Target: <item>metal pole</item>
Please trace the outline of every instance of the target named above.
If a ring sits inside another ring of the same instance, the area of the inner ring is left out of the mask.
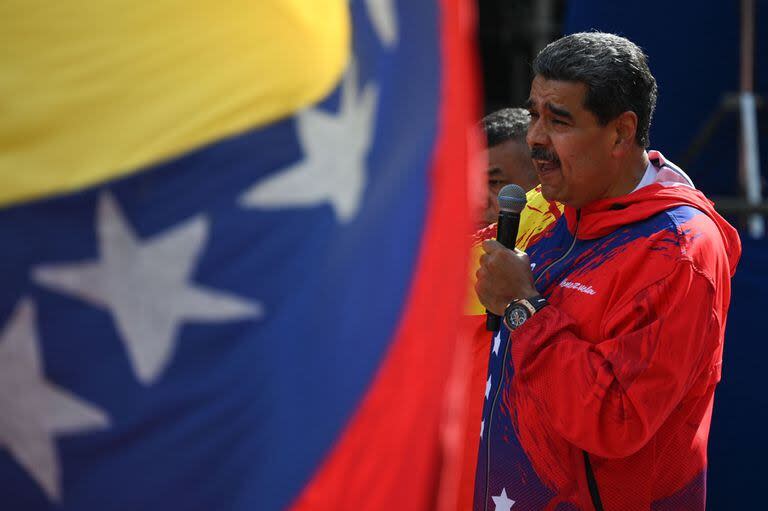
[[[762,202],[761,182],[755,96],[753,91],[754,39],[754,0],[741,0],[741,39],[740,102],[741,132],[740,170],[744,185],[747,202],[752,206]],[[754,238],[762,238],[765,230],[764,218],[757,214],[751,214],[748,219],[748,232]]]

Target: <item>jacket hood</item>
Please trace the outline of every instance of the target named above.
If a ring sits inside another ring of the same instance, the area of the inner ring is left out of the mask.
[[[656,180],[652,183],[624,196],[595,201],[582,208],[579,213],[575,208],[566,206],[564,212],[568,222],[569,229],[573,232],[578,214],[580,215],[577,237],[581,239],[595,239],[609,234],[622,226],[644,220],[660,212],[681,206],[691,206],[701,211],[711,218],[719,230],[729,261],[731,275],[733,275],[741,253],[741,244],[737,231],[714,209],[714,204],[699,191],[695,189],[687,175],[672,163],[665,161],[663,155],[657,151],[649,151],[648,155],[657,172]]]

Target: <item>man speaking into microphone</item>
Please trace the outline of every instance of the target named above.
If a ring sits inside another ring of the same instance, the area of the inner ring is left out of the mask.
[[[563,214],[521,252],[491,240],[484,242],[476,289],[481,304],[504,320],[498,337],[503,341],[490,352],[474,498],[474,510],[650,510],[705,510],[706,447],[715,387],[720,378],[724,330],[730,295],[730,282],[740,254],[739,236],[681,170],[656,151],[649,151],[649,128],[658,90],[642,50],[625,38],[598,32],[569,35],[547,46],[536,58],[528,106],[532,119],[527,137],[545,198],[566,205]]]

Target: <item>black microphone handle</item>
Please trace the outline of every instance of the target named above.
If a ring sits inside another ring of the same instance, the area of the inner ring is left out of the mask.
[[[520,214],[507,211],[500,211],[497,226],[497,240],[505,247],[509,249],[514,249],[519,228]],[[496,331],[500,329],[501,323],[501,317],[487,311],[486,326],[486,331]]]

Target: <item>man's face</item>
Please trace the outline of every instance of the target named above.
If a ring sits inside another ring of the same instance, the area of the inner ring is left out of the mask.
[[[618,184],[620,171],[612,157],[612,152],[617,140],[616,128],[613,121],[601,126],[596,116],[584,107],[584,99],[587,89],[585,83],[549,80],[537,75],[532,82],[530,96],[527,105],[531,114],[531,120],[526,141],[531,149],[531,155],[541,183],[543,196],[549,200],[554,200],[576,207],[580,207],[600,198],[613,196]]]
[[[505,186],[512,183],[517,184],[527,191],[536,186],[535,173],[528,148],[522,141],[509,140],[487,149],[487,164],[488,194],[487,201],[480,227],[496,222],[499,214],[498,203],[498,192]]]

